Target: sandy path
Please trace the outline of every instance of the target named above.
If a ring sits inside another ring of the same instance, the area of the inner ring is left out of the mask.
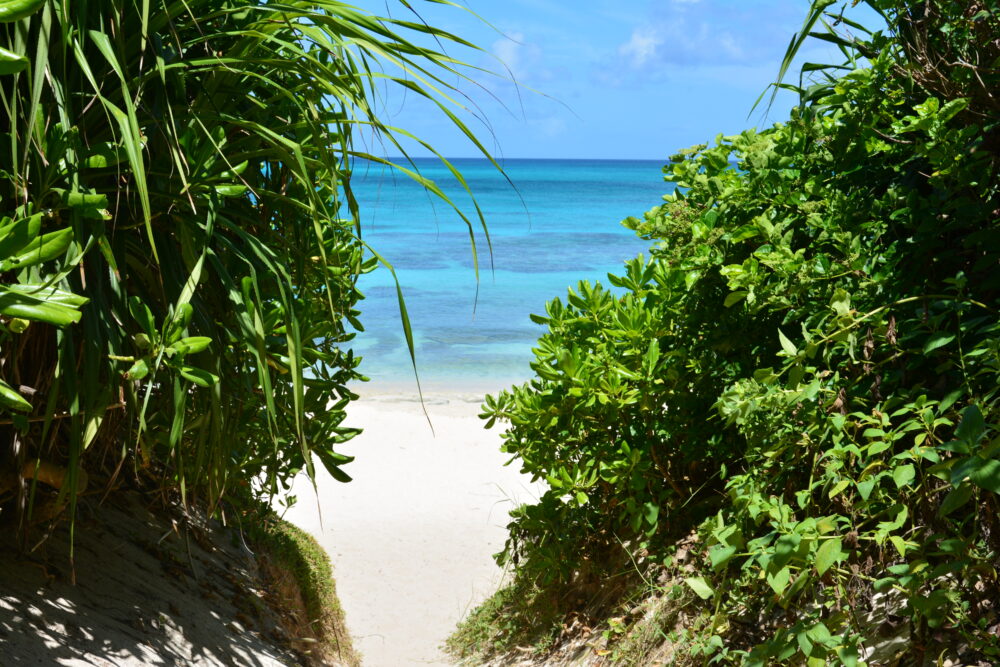
[[[385,395],[365,397],[349,409],[349,424],[364,428],[366,433],[342,447],[344,453],[358,456],[346,469],[355,479],[349,484],[339,484],[324,474],[318,483],[323,528],[312,489],[304,479],[295,485],[299,502],[286,517],[315,535],[333,559],[339,593],[353,638],[366,666],[385,667],[414,664],[431,665],[450,664],[438,648],[465,613],[495,590],[502,574],[490,557],[503,546],[507,513],[513,501],[528,501],[538,494],[514,466],[504,467],[497,432],[486,432],[476,415],[481,401],[475,395],[439,394],[428,396],[427,407],[437,436],[433,436],[425,418],[413,397]]]

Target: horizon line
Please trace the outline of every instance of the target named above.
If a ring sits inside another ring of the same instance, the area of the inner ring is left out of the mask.
[[[661,162],[665,164],[670,162],[669,158],[635,158],[623,157],[615,158],[591,157],[506,157],[492,157],[496,162],[511,161],[525,161],[529,160],[540,161],[604,161]],[[380,159],[396,161],[409,159],[416,160],[430,160],[440,162],[442,158],[435,156],[384,156]],[[447,156],[443,158],[449,161],[474,159],[478,160],[489,161],[488,157],[480,156]]]

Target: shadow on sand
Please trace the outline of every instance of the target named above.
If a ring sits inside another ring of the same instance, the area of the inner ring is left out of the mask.
[[[245,547],[234,545],[233,535],[208,522],[187,522],[182,516],[151,512],[139,493],[126,493],[99,506],[96,499],[80,499],[74,546],[76,585],[73,585],[69,556],[69,532],[66,520],[31,554],[19,554],[9,542],[0,545],[0,658],[3,665],[217,665],[264,666],[298,664],[296,656],[282,647],[282,631],[273,612],[264,604],[254,561]],[[37,529],[30,537],[31,547],[43,536]]]

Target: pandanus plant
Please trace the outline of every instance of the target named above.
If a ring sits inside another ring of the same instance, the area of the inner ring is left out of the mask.
[[[235,491],[262,498],[303,468],[312,474],[314,457],[338,480],[349,480],[340,467],[350,460],[334,447],[358,433],[344,424],[350,382],[362,377],[348,343],[359,328],[357,278],[381,259],[367,250],[358,230],[359,209],[349,185],[355,160],[385,160],[355,149],[352,139],[361,128],[401,152],[400,131],[379,121],[373,101],[394,85],[435,102],[446,120],[480,146],[456,113],[463,106],[454,86],[465,70],[443,47],[471,44],[420,22],[380,18],[334,0],[0,0],[0,218],[0,479],[0,519],[27,515],[39,481],[61,488],[57,507],[74,501],[87,482],[108,484],[128,473],[154,477],[167,488],[214,503]],[[444,197],[404,163],[394,165]]]

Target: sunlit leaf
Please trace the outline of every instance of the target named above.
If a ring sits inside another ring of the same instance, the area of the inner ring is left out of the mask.
[[[704,577],[689,577],[684,580],[687,585],[702,599],[710,599],[714,596],[715,592]]]

